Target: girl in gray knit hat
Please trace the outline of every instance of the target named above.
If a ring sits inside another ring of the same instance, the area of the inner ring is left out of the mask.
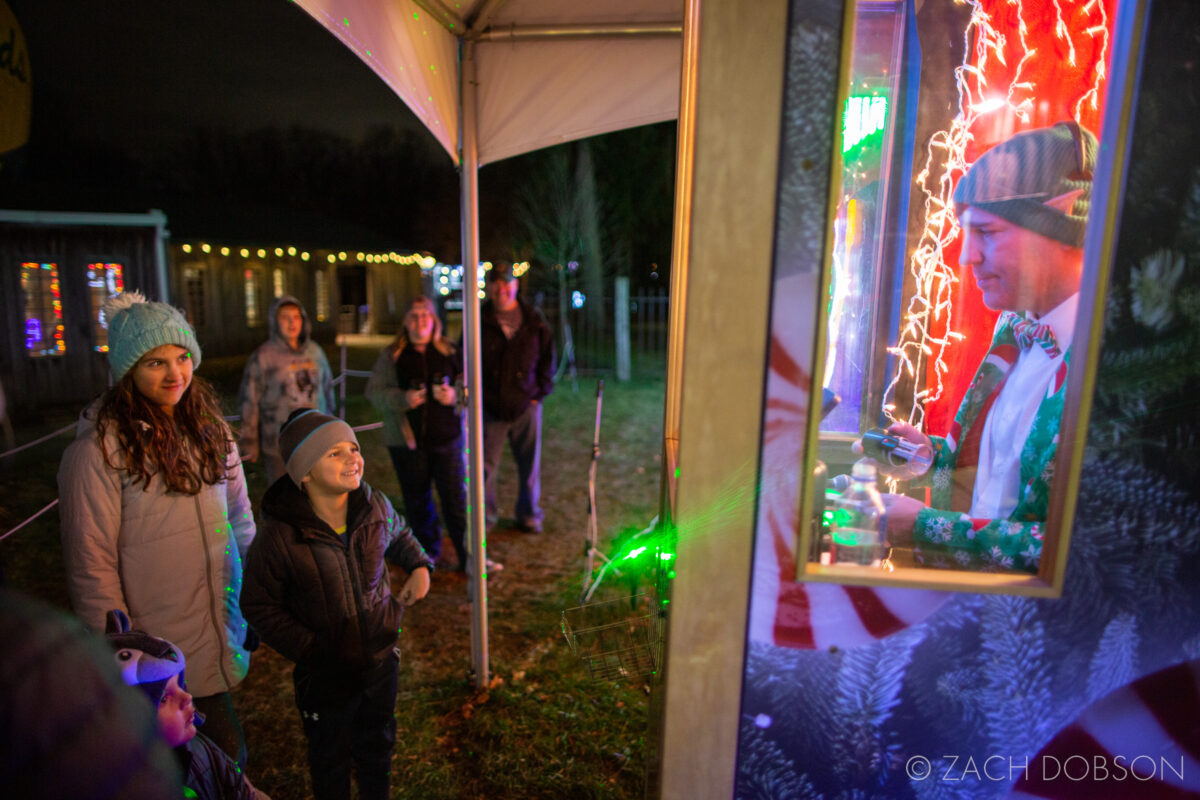
[[[247,627],[239,607],[243,558],[256,531],[238,453],[211,386],[193,373],[202,355],[191,326],[174,306],[148,301],[138,292],[126,292],[106,301],[102,311],[108,327],[110,369],[114,384],[81,413],[76,440],[65,451],[58,474],[62,544],[69,592],[74,611],[93,629],[103,631],[107,612],[118,608],[140,629],[153,631],[180,645],[186,657],[196,705],[209,717],[208,735],[244,766],[245,743],[229,694],[248,670]]]

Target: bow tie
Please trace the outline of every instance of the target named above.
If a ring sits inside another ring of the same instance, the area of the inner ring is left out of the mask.
[[[1048,357],[1052,359],[1061,355],[1061,351],[1053,332],[1048,324],[1042,323],[1029,319],[1023,319],[1013,323],[1013,330],[1017,343],[1022,350],[1027,350],[1035,343],[1044,349]]]

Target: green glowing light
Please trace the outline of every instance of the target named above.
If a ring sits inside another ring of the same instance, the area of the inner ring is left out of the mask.
[[[871,135],[885,129],[888,106],[887,98],[880,96],[852,96],[847,99],[843,119],[843,137],[842,152],[845,153]]]
[[[634,549],[623,558],[628,559],[633,559],[641,555],[647,548],[643,546]]]
[[[660,554],[660,559],[664,561],[669,561],[671,560],[676,556],[672,553],[665,552]]]

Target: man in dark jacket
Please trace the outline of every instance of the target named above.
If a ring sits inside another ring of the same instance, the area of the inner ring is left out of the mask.
[[[487,272],[486,286],[488,299],[482,306],[480,327],[486,512],[490,526],[497,522],[496,475],[506,438],[511,448],[519,474],[519,491],[514,514],[517,528],[529,532],[541,532],[544,517],[540,505],[540,460],[543,399],[552,392],[555,360],[553,335],[541,311],[518,298],[519,282],[510,263],[500,262]]]

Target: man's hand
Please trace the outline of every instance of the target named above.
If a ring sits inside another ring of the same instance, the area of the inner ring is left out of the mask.
[[[423,387],[420,389],[411,389],[405,391],[405,400],[407,408],[416,408],[424,405],[426,398],[426,393]]]
[[[933,448],[931,439],[911,424],[904,422],[895,422],[886,430],[889,435],[907,441],[917,448],[919,454],[931,461],[933,457]],[[928,467],[917,463],[915,458],[900,466],[891,465],[886,459],[877,462],[879,472],[896,480],[908,480],[923,474]],[[852,445],[852,453],[863,455],[862,439],[858,438]]]
[[[259,456],[259,449],[257,445],[245,445],[240,448],[242,460],[244,462],[257,463]]]
[[[430,587],[430,572],[427,568],[421,567],[415,570],[401,583],[404,574],[402,568],[388,563],[389,578],[393,595],[405,606],[411,606],[426,596]]]
[[[453,406],[457,398],[456,392],[453,386],[446,384],[434,384],[433,389],[434,399],[439,403],[446,406]]]
[[[911,547],[913,543],[913,531],[918,513],[926,507],[924,503],[905,495],[885,493],[881,495],[887,511],[887,533],[888,541],[891,546]]]

